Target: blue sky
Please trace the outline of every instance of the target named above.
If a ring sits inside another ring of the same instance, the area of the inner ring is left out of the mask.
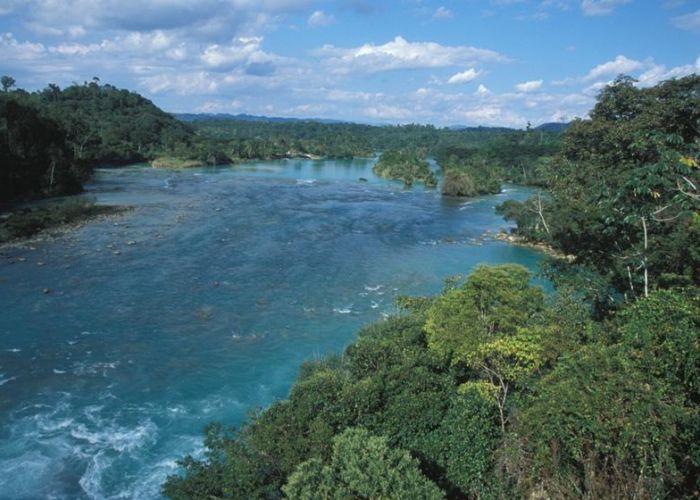
[[[633,75],[642,87],[700,71],[700,2],[696,0],[399,0],[386,2],[361,0],[0,0],[0,73],[14,76],[19,87],[34,91],[52,83],[64,86],[98,77],[103,81],[140,92],[167,111],[245,113],[281,116],[331,118],[374,123],[432,123],[438,125],[498,125],[518,127],[586,115],[600,89],[620,73]]]

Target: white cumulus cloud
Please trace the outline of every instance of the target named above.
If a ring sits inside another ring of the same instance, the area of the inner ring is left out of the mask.
[[[391,105],[379,104],[379,105],[366,108],[364,111],[365,116],[375,119],[384,120],[403,120],[410,119],[413,114],[411,111],[403,107]]]
[[[481,84],[480,84],[475,92],[475,95],[480,96],[487,96],[491,94],[492,93],[485,85]]]
[[[606,62],[595,67],[588,72],[588,73],[583,79],[588,81],[607,76],[615,76],[622,73],[629,73],[641,69],[644,65],[642,62],[628,58],[622,55],[618,55],[614,60]]]
[[[544,80],[535,80],[531,81],[527,81],[515,85],[516,89],[520,92],[533,92],[539,90],[542,86]]]
[[[444,19],[448,19],[453,17],[453,14],[451,10],[444,6],[439,6],[434,12],[432,17],[437,20]]]
[[[328,90],[326,96],[328,100],[338,102],[365,102],[381,98],[385,94],[379,93],[374,93],[358,91],[350,91],[338,89]]]
[[[261,46],[263,37],[238,37],[227,45],[220,45],[216,44],[206,47],[200,56],[203,63],[212,70],[227,71],[239,67],[245,67],[247,72],[259,76],[267,76],[275,72],[277,63],[284,62],[284,58],[265,52]]]
[[[319,27],[328,26],[335,23],[336,19],[332,14],[327,14],[320,10],[316,10],[309,17],[307,22],[310,26],[315,27]]]
[[[23,61],[35,59],[42,56],[46,52],[46,48],[42,43],[23,42],[19,42],[12,33],[3,33],[0,37],[0,59],[6,61],[14,59]]]
[[[329,65],[336,73],[347,73],[354,71],[375,72],[400,69],[436,68],[460,65],[476,61],[507,62],[508,58],[496,51],[468,46],[446,46],[433,42],[411,42],[398,35],[393,40],[381,45],[371,44],[365,44],[358,47],[342,48],[331,45],[326,45],[316,51],[316,55],[326,58]]]
[[[466,111],[462,113],[463,117],[467,120],[468,124],[474,124],[492,126],[501,126],[522,127],[526,125],[528,120],[524,117],[510,111],[505,110],[498,106],[482,106]]]
[[[243,104],[238,100],[229,101],[209,100],[202,103],[195,108],[195,111],[199,113],[219,113],[234,112],[240,110]]]
[[[655,85],[659,82],[673,78],[678,78],[690,75],[694,73],[700,73],[700,56],[694,63],[673,67],[669,69],[664,65],[660,64],[653,64],[643,73],[637,77],[639,87],[647,87]]]
[[[588,16],[599,16],[611,14],[618,6],[625,4],[631,3],[632,0],[581,0],[581,8],[584,14]]]
[[[215,94],[219,88],[219,82],[209,74],[203,71],[187,73],[182,72],[175,74],[160,74],[144,77],[140,79],[140,83],[150,92],[156,94],[166,92],[171,92],[180,95],[203,94]]]
[[[466,70],[453,75],[448,79],[447,83],[452,84],[461,84],[470,82],[479,76],[482,72],[476,71],[473,67]]]
[[[700,10],[696,11],[688,14],[675,17],[671,19],[672,24],[676,27],[681,29],[688,30],[700,30]]]

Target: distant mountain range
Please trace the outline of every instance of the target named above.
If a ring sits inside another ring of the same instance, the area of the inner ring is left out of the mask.
[[[329,124],[350,123],[359,123],[350,121],[319,118],[301,118],[279,117],[270,117],[261,115],[218,113],[174,113],[173,116],[177,119],[183,122],[192,122],[214,120],[227,120],[278,123],[313,122]],[[516,129],[510,127],[482,126],[453,125],[446,127],[453,130],[482,130],[511,131]],[[536,130],[541,130],[549,132],[563,132],[571,123],[565,123],[552,122],[542,124],[534,128]],[[369,125],[382,126],[382,124],[371,124]]]
[[[571,123],[569,122],[564,123],[560,122],[552,122],[548,123],[544,123],[534,128],[537,130],[541,130],[551,132],[563,132],[569,127]]]
[[[516,129],[509,127],[487,126],[478,126],[456,125],[446,126],[447,129],[452,130],[474,130],[493,131],[497,131],[508,132],[516,130]]]
[[[452,130],[484,130],[507,131],[519,130],[511,127],[484,126],[453,125],[446,127]],[[549,123],[545,123],[533,128],[535,130],[540,130],[550,132],[562,132],[570,126],[571,123],[551,122]]]
[[[193,122],[207,120],[230,120],[243,121],[266,122],[280,123],[303,122],[334,123],[351,123],[346,121],[329,119],[315,118],[296,118],[259,116],[246,114],[212,113],[175,113],[174,116],[179,120],[185,122]]]

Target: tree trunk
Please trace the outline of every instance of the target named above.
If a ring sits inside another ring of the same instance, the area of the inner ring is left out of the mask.
[[[49,191],[51,192],[53,189],[56,160],[52,158],[51,165],[50,176]]]
[[[628,276],[629,284],[631,292],[633,297],[635,296],[635,291],[631,272],[629,264],[627,267],[626,265]]]
[[[644,245],[644,254],[642,260],[642,264],[644,272],[644,296],[648,297],[649,293],[648,286],[649,279],[646,259],[646,255],[648,248],[648,235],[646,221],[646,217],[641,217],[642,227],[643,225]]]
[[[535,213],[537,213],[540,219],[547,234],[547,235],[551,237],[551,234],[543,213],[543,209],[541,199],[541,193],[538,192],[537,199],[537,204],[536,208]]]

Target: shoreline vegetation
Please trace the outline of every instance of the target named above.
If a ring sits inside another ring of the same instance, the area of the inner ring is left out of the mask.
[[[524,166],[517,177],[543,189],[524,202],[506,201],[496,211],[517,225],[515,232],[484,236],[539,249],[553,255],[541,269],[554,288],[550,295],[530,283],[531,274],[520,265],[476,266],[467,277],[447,278],[443,292],[435,296],[397,298],[401,313],[363,329],[343,353],[304,363],[287,397],[257,412],[237,430],[213,423],[205,431],[205,453],[198,458],[186,456],[179,462],[182,472],[167,479],[162,493],[176,500],[195,498],[396,498],[414,496],[421,498],[695,498],[700,490],[700,102],[700,76],[694,75],[640,89],[630,78],[620,77],[602,90],[588,120],[576,120],[566,132],[559,152]],[[467,174],[455,191],[467,193],[496,189],[494,179],[514,177],[518,169],[493,174],[496,165],[484,151],[464,147],[441,157],[443,170]]]
[[[22,244],[42,241],[58,237],[81,228],[86,224],[124,213],[131,207],[97,205],[93,199],[77,198],[30,204],[0,214],[0,247],[9,245]]]
[[[373,168],[373,172],[380,177],[387,179],[400,180],[404,181],[404,187],[409,188],[416,182],[423,182],[426,188],[433,188],[437,186],[437,179],[431,169],[426,159],[426,152],[423,150],[390,150],[382,153]]]
[[[502,170],[493,160],[479,157],[471,154],[460,156],[456,151],[443,151],[437,160],[443,172],[442,194],[446,196],[469,197],[500,193],[502,181],[506,178]]]
[[[540,241],[531,241],[515,233],[502,230],[498,232],[489,234],[494,240],[503,241],[515,246],[536,250],[556,259],[565,260],[572,263],[575,259],[575,256],[571,254],[567,255],[555,249],[550,245]]]
[[[160,156],[152,160],[150,164],[153,168],[176,169],[198,168],[211,166],[234,165],[240,162],[240,159],[233,160],[227,157],[219,155],[210,157],[205,160],[197,159],[191,159],[175,156]],[[263,159],[267,160],[298,159],[303,159],[317,161],[326,159],[326,157],[292,150],[288,150],[283,156],[275,156]]]
[[[150,164],[153,168],[174,169],[184,169],[208,166],[205,162],[198,160],[189,160],[176,157],[158,157],[150,162]]]

